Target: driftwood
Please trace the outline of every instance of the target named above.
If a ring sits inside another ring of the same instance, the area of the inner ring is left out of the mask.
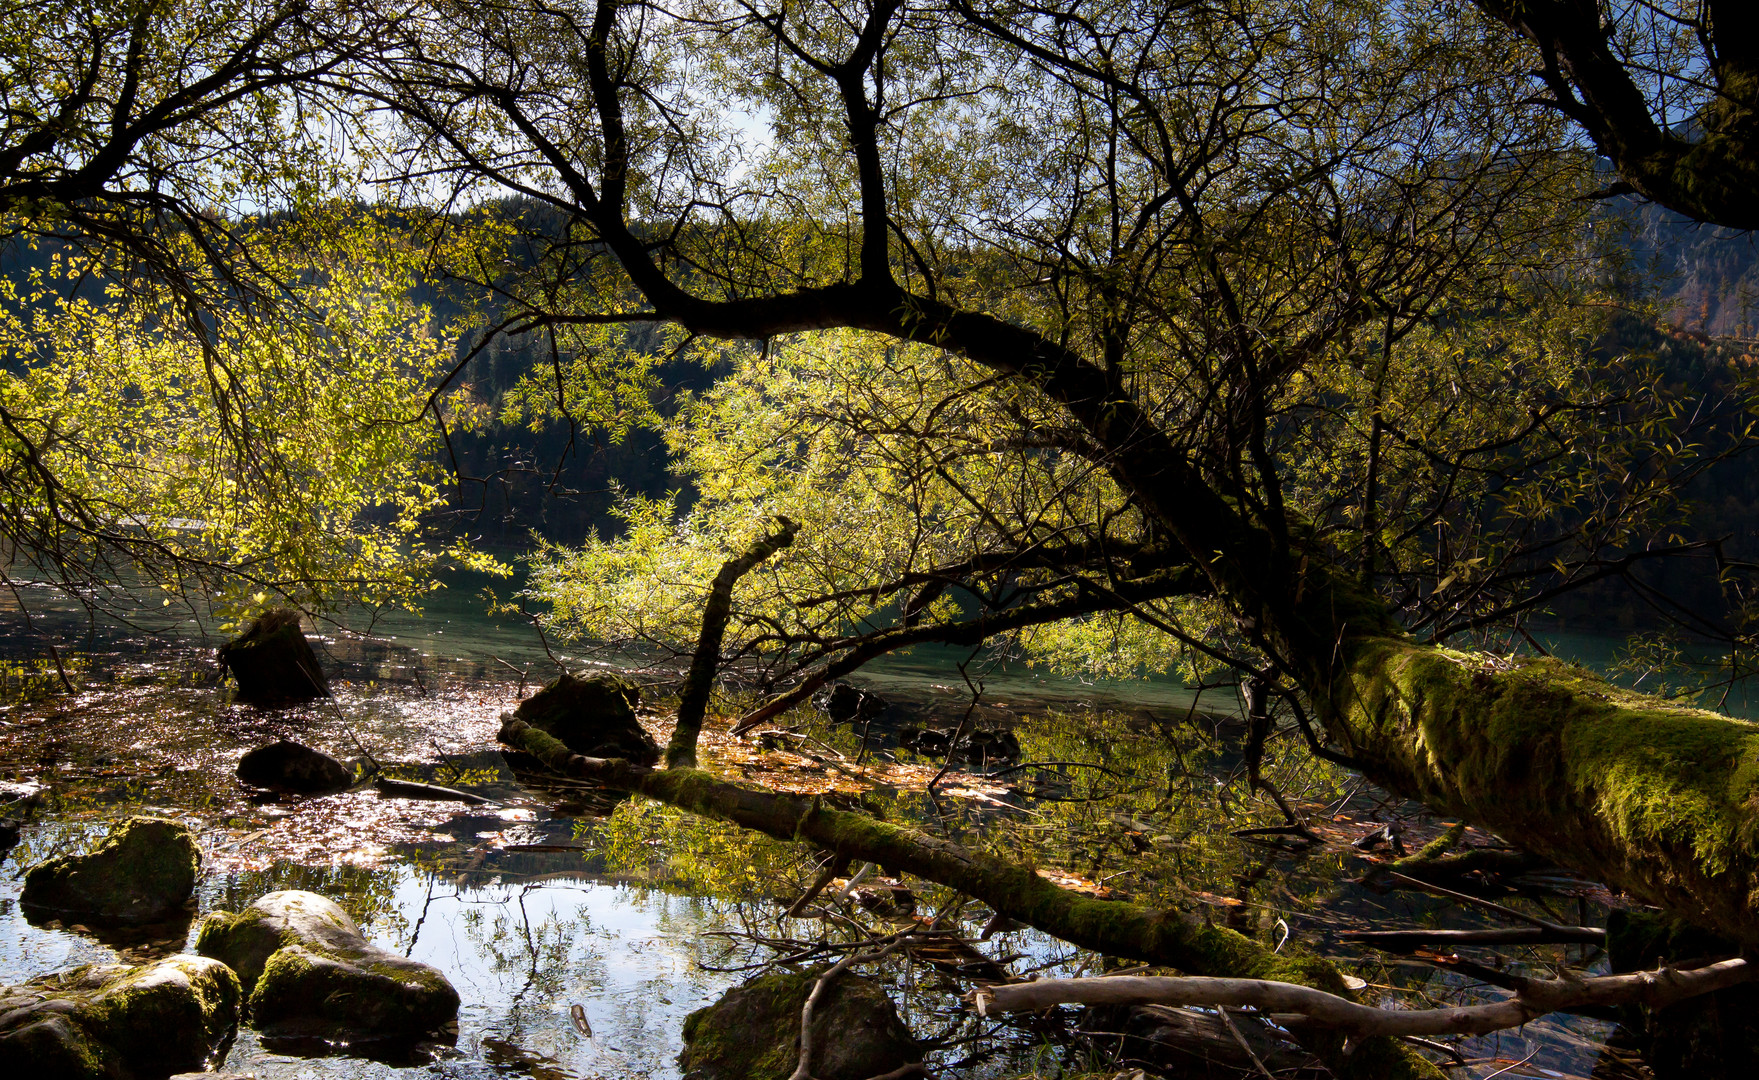
[[[810,1065],[813,1054],[812,1025],[815,1009],[834,980],[854,964],[878,961],[908,944],[909,936],[907,932],[875,943],[878,947],[871,952],[859,953],[853,952],[841,959],[817,979],[801,1010],[801,1032],[797,1065],[789,1080],[812,1080]],[[895,1071],[889,1075],[909,1075]]]
[[[819,799],[752,790],[689,768],[650,769],[619,760],[588,758],[571,752],[556,739],[515,718],[507,718],[499,734],[502,742],[532,755],[554,771],[619,790],[639,793],[690,812],[716,818],[784,840],[810,844],[838,856],[873,862],[954,888],[988,905],[997,914],[1034,927],[1083,948],[1204,975],[1305,982],[1347,995],[1343,977],[1330,962],[1289,947],[1279,953],[1242,935],[1182,913],[1092,897],[1057,886],[1017,860],[993,857],[909,828],[829,806]],[[1339,1033],[1315,1030],[1300,1033],[1301,1044],[1343,1080],[1438,1080],[1441,1071],[1396,1039],[1375,1037],[1346,1043]]]
[[[1337,935],[1341,940],[1398,949],[1412,949],[1425,946],[1578,944],[1605,945],[1606,929],[1598,927],[1554,925],[1550,927],[1533,927],[1468,930],[1428,930],[1342,931]]]
[[[400,780],[382,776],[374,780],[373,785],[381,795],[400,798],[440,801],[458,801],[473,804],[488,804],[497,801],[478,794],[444,786],[420,782]]]
[[[1637,1004],[1656,1008],[1752,980],[1757,972],[1745,959],[1733,958],[1687,969],[1663,968],[1656,971],[1578,979],[1511,979],[1516,994],[1506,1000],[1483,1005],[1421,1010],[1391,1010],[1365,1005],[1323,990],[1278,981],[1234,978],[1117,976],[1039,981],[978,988],[969,995],[981,1012],[1033,1012],[1064,1004],[1251,1007],[1276,1016],[1278,1024],[1299,1028],[1301,1018],[1318,1027],[1356,1037],[1392,1037],[1481,1034],[1519,1026],[1552,1011]]]

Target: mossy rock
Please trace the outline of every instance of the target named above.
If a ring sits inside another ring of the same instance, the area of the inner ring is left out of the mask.
[[[251,1026],[269,1035],[325,1038],[343,1042],[418,1036],[438,1030],[454,1020],[461,999],[437,968],[382,950],[368,942],[345,911],[327,898],[308,892],[291,890],[267,894],[239,913],[214,912],[205,917],[198,930],[196,951],[232,966],[249,994],[246,1009]]]
[[[635,711],[641,700],[638,686],[617,676],[603,675],[583,679],[565,673],[526,700],[516,710],[515,717],[555,737],[574,753],[601,758],[620,758],[640,765],[654,765],[660,758],[660,748],[639,724]]]
[[[238,1021],[241,990],[235,974],[221,962],[182,954],[144,966],[90,965],[46,976],[0,992],[0,1075],[30,1077],[34,1080],[112,1080],[133,1074],[156,1075],[208,1067]]]
[[[55,857],[29,869],[19,903],[28,911],[75,915],[87,920],[142,924],[163,919],[181,910],[193,892],[201,864],[201,852],[194,834],[181,823],[164,818],[132,817],[115,829],[102,845],[89,855]]]
[[[299,612],[286,608],[275,608],[257,617],[241,635],[218,650],[218,658],[234,675],[239,700],[264,705],[302,701],[328,696],[327,684],[316,656],[301,629]]]
[[[677,1060],[686,1080],[788,1080],[798,1062],[801,1008],[825,967],[802,972],[779,972],[755,978],[727,991],[716,1003],[690,1014],[682,1030],[686,1046]],[[845,973],[833,982],[814,1009],[811,1075],[818,1080],[863,1080],[921,1060],[921,1050],[899,1018],[892,1001],[875,982]]]

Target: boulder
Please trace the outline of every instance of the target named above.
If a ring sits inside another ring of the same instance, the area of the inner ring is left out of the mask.
[[[88,855],[55,857],[29,869],[19,903],[25,910],[77,916],[85,920],[146,924],[175,915],[191,897],[200,868],[201,854],[195,835],[180,823],[164,818],[132,817],[114,830],[101,846]]]
[[[825,967],[802,972],[778,972],[752,979],[727,991],[716,1003],[692,1013],[684,1023],[685,1048],[678,1060],[685,1080],[788,1080],[798,1061],[802,1006]],[[814,1009],[811,1075],[818,1080],[863,1080],[922,1060],[921,1050],[901,1021],[891,1000],[875,982],[845,973],[833,981]]]
[[[575,753],[593,757],[620,758],[640,765],[654,765],[660,758],[660,748],[637,721],[635,709],[640,703],[639,689],[632,683],[616,676],[602,675],[584,679],[565,673],[518,706],[515,717],[555,737]]]
[[[277,791],[300,793],[322,793],[338,791],[349,787],[353,780],[352,770],[333,757],[298,743],[286,739],[249,751],[240,759],[237,769],[238,778],[249,786]]]
[[[234,675],[239,700],[263,705],[302,701],[328,696],[327,684],[316,656],[300,628],[300,614],[293,609],[275,608],[257,616],[241,635],[218,649],[218,658]]]
[[[238,979],[223,963],[181,954],[146,965],[96,964],[41,977],[0,991],[0,1075],[46,1080],[113,1080],[136,1073],[162,1076],[168,1072],[203,1069],[210,1064],[238,1021],[240,994]]]
[[[33,810],[45,786],[34,782],[0,781],[0,856],[17,844],[20,837],[20,822]]]
[[[454,1021],[461,999],[438,969],[372,946],[341,906],[320,895],[299,890],[269,893],[239,913],[213,912],[204,917],[197,934],[196,951],[231,966],[247,992],[246,1014],[252,1027],[270,1036],[323,1038],[344,1043],[413,1037],[432,1032]]]
[[[831,720],[838,723],[853,722],[868,722],[878,718],[886,711],[889,703],[879,695],[838,681],[813,696],[813,704],[828,715]]]

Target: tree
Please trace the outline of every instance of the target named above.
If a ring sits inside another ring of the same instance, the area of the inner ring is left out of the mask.
[[[1549,93],[1545,103],[1576,121],[1624,180],[1604,194],[1635,193],[1695,220],[1749,230],[1759,224],[1751,199],[1759,173],[1759,20],[1750,4],[1729,0],[1600,3],[1596,0],[1477,0],[1479,8],[1535,44],[1540,58],[1534,75]]]
[[[325,77],[374,44],[370,26],[329,5],[123,1],[14,6],[0,16],[0,84],[6,99],[0,139],[0,229],[11,268],[0,310],[0,585],[51,582],[92,602],[139,585],[178,597],[207,595],[228,615],[275,600],[314,604],[351,598],[382,601],[421,592],[430,552],[415,536],[422,516],[440,504],[435,434],[420,421],[449,348],[433,336],[433,316],[411,300],[427,252],[417,235],[350,202],[374,139]]]
[[[1592,363],[1594,256],[1580,226],[1591,163],[1506,78],[1517,47],[1467,14],[1372,3],[704,3],[681,10],[609,1],[435,11],[357,84],[405,123],[410,173],[522,193],[570,216],[571,230],[549,276],[513,289],[510,324],[556,328],[576,373],[606,361],[569,327],[665,323],[723,346],[733,374],[671,428],[701,498],[681,523],[667,504],[632,503],[627,537],[551,558],[538,582],[562,626],[686,648],[708,580],[783,516],[799,531],[735,589],[732,658],[755,658],[784,692],[772,708],[888,649],[931,640],[974,645],[1016,631],[1056,651],[1220,665],[1262,681],[1315,739],[1391,788],[1486,825],[1642,898],[1748,939],[1758,932],[1752,728],[1702,711],[1622,692],[1557,662],[1454,651],[1443,640],[1520,615],[1556,589],[1700,546],[1673,542],[1680,485],[1704,464],[1693,408],[1647,393],[1640,365]],[[1073,897],[1015,868],[849,813],[725,785],[685,767],[654,771],[579,759],[516,722],[504,734],[560,767],[751,827],[933,876],[1070,940],[1196,970],[1276,968],[1262,950],[1155,913]],[[1421,1070],[1391,1047],[1348,1060],[1323,1046],[1329,1064],[1371,1076]]]

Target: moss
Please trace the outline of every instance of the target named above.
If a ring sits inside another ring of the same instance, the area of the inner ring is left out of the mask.
[[[1234,932],[1208,927],[1178,913],[1152,910],[1125,902],[1098,899],[1058,887],[1020,863],[980,855],[950,842],[857,813],[829,807],[822,800],[777,795],[736,786],[697,769],[634,770],[615,762],[586,769],[574,758],[577,774],[621,785],[681,809],[731,822],[782,840],[799,840],[840,855],[869,860],[961,890],[998,911],[1087,949],[1132,957],[1202,975],[1276,978],[1344,992],[1342,976],[1322,960],[1297,954],[1278,954]],[[1393,1039],[1367,1039],[1346,1054],[1341,1040],[1321,1033],[1302,1033],[1302,1044],[1321,1056],[1338,1076],[1396,1080],[1419,1077],[1436,1080],[1439,1070]],[[550,743],[525,725],[503,728],[502,738],[542,757]]]
[[[19,903],[27,907],[120,922],[144,922],[158,920],[180,909],[192,894],[201,864],[201,851],[193,833],[179,822],[157,817],[131,817],[116,828],[96,850],[87,855],[58,857],[30,868]]]
[[[1389,864],[1391,869],[1398,870],[1407,869],[1434,862],[1463,840],[1465,829],[1464,823],[1455,823],[1434,840],[1415,853],[1407,857],[1395,860]]]
[[[37,1077],[56,1077],[65,1080],[108,1080],[123,1068],[114,1051],[89,1037],[78,1025],[65,1016],[49,1016],[0,1035],[0,1059],[10,1066],[10,1075]]]
[[[248,1011],[253,1027],[298,1028],[298,1033],[350,1039],[425,1034],[453,1019],[459,1003],[458,995],[439,970],[371,946],[339,905],[318,894],[291,890],[267,894],[240,913],[214,912],[204,919],[197,933],[197,950],[233,965],[249,992]]]
[[[269,917],[256,908],[247,908],[240,912],[213,911],[204,916],[197,929],[195,945],[196,952],[222,961],[234,969],[246,993],[253,989],[269,957],[280,948],[297,940],[296,934],[269,926]]]
[[[19,1027],[0,1036],[0,1059],[28,1065],[27,1075],[79,1077],[201,1069],[238,1020],[238,980],[223,964],[195,957],[177,956],[138,968],[121,965],[90,965],[27,983],[31,1003],[6,1018]]]
[[[1759,864],[1759,726],[1614,687],[1585,670],[1547,658],[1502,660],[1382,638],[1354,645],[1348,676],[1334,693],[1327,722],[1375,779],[1442,812],[1457,814],[1518,839],[1525,848],[1596,877],[1687,918],[1711,923],[1750,941],[1759,940],[1759,897],[1754,888]]]
[[[801,1009],[826,967],[776,972],[755,978],[729,990],[714,1004],[689,1015],[684,1026],[685,1050],[679,1056],[680,1069],[692,1080],[787,1080],[798,1062]],[[831,984],[815,1008],[812,1074],[822,1080],[861,1080],[920,1059],[920,1054],[883,989],[854,974],[844,974]]]
[[[344,1039],[419,1034],[433,1031],[454,1019],[460,999],[445,978],[426,966],[386,955],[384,960],[329,955],[300,945],[290,945],[274,953],[267,961],[250,999],[249,1011],[253,1026],[270,1031],[293,1030],[303,1033],[320,1030]]]
[[[600,675],[585,680],[565,673],[519,705],[514,717],[556,738],[571,751],[593,757],[618,758],[649,766],[659,761],[659,747],[642,728],[634,711],[641,698],[636,684],[616,676]]]
[[[201,1068],[213,1047],[238,1020],[240,989],[236,975],[221,963],[194,957],[173,957],[117,980],[77,1013],[82,1026],[130,1060],[159,1062],[179,1068]]]

